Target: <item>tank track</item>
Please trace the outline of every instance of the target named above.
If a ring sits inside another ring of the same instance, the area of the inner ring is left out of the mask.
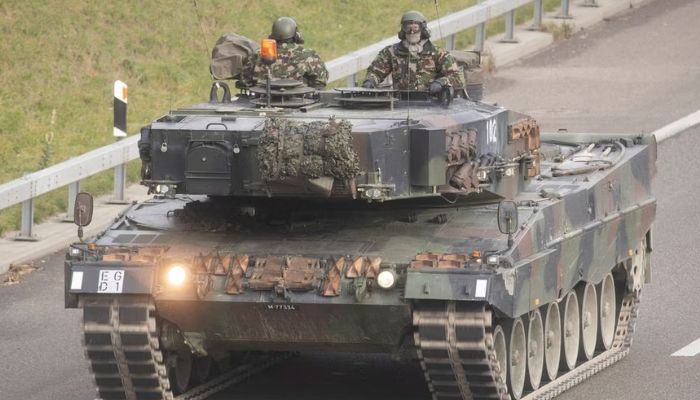
[[[140,296],[92,296],[82,298],[84,339],[85,353],[94,376],[99,398],[105,400],[202,400],[252,375],[289,357],[290,353],[267,354],[254,357],[247,363],[222,374],[203,384],[193,388],[181,395],[175,396],[170,387],[164,355],[161,349],[157,330],[155,305],[150,297]]]
[[[419,360],[434,400],[475,399],[509,399],[506,383],[500,378],[500,369],[493,344],[492,327],[492,313],[482,304],[451,302],[433,302],[422,304],[414,312],[413,317],[415,329],[414,336]]]
[[[414,311],[414,338],[420,363],[434,400],[461,399],[466,400],[493,399],[506,400],[511,399],[506,384],[502,379],[493,344],[492,327],[492,311],[487,308],[485,304],[476,304],[453,302],[426,302],[418,305]],[[545,384],[538,389],[524,395],[520,399],[529,400],[540,400],[551,399],[618,361],[629,353],[638,313],[639,295],[634,293],[626,293],[622,299],[613,343],[610,349],[602,352],[568,372]]]
[[[129,400],[156,399],[170,400],[174,399],[167,376],[167,369],[159,343],[155,317],[155,306],[148,297],[126,297],[97,296],[82,298],[85,353],[94,376],[99,396],[102,400],[124,399]]]

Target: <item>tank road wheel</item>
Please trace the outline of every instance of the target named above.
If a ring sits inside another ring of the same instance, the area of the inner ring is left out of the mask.
[[[580,301],[580,310],[581,314],[580,318],[581,330],[581,349],[580,356],[586,360],[590,360],[593,356],[595,351],[598,334],[598,306],[595,286],[591,283],[586,283],[585,285],[579,286],[577,290]]]
[[[517,318],[504,322],[503,326],[506,334],[507,351],[508,359],[507,384],[511,394],[514,399],[520,399],[523,393],[525,383],[527,364],[527,352],[525,328],[522,318]]]
[[[173,392],[177,395],[185,393],[190,385],[194,360],[191,352],[184,350],[170,352],[168,355],[169,378]]]
[[[606,350],[610,349],[614,339],[616,319],[616,300],[615,283],[612,274],[607,274],[600,284],[599,291],[599,314],[600,336],[599,345],[601,349]]]
[[[497,325],[493,332],[494,348],[499,367],[499,371],[496,371],[502,382],[506,382],[508,369],[507,366],[507,350],[505,334],[503,329],[501,325]]]
[[[561,358],[561,368],[571,370],[575,368],[578,355],[579,342],[580,338],[580,326],[578,299],[575,291],[572,291],[563,298],[562,302],[564,311],[561,317],[562,339],[562,350],[564,357]]]
[[[530,313],[528,325],[527,338],[527,363],[529,388],[536,390],[540,385],[543,373],[544,359],[544,331],[541,312],[537,309]]]
[[[552,302],[547,307],[544,326],[544,357],[547,375],[550,381],[556,379],[559,370],[561,351],[561,320],[558,303]]]

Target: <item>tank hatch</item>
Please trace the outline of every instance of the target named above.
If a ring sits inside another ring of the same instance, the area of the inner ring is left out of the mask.
[[[395,90],[388,88],[376,88],[346,87],[334,89],[340,94],[332,99],[341,106],[349,108],[384,108],[388,107],[393,110],[394,104],[398,99],[394,94]]]
[[[266,85],[259,85],[249,88],[248,91],[255,96],[250,102],[259,107],[270,107],[297,108],[307,106],[318,102],[317,92],[315,89],[306,85],[302,82],[294,80],[282,79],[270,81],[269,94]]]

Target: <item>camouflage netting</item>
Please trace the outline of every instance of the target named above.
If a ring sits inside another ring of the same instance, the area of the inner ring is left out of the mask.
[[[343,180],[354,178],[360,170],[358,157],[353,148],[351,135],[352,125],[346,120],[339,120],[331,119],[327,122],[317,121],[309,123],[301,123],[289,120],[271,118],[266,120],[257,155],[259,169],[264,180],[271,181],[279,180],[288,177],[304,177],[312,179],[322,177],[331,177]]]

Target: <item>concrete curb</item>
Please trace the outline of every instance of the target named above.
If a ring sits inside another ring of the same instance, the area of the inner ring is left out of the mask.
[[[37,237],[38,241],[15,241],[18,232],[9,232],[4,238],[0,239],[0,252],[3,256],[0,262],[0,274],[7,272],[12,265],[19,265],[36,259],[65,248],[70,244],[78,241],[77,232],[77,226],[70,222],[62,222],[63,216],[53,216],[47,221],[35,225],[33,230]],[[84,229],[84,237],[88,238],[96,235],[106,228],[128,205],[120,204],[108,204],[111,194],[95,199],[92,224]],[[140,185],[130,185],[126,190],[125,197],[133,201],[142,202],[151,196],[146,196],[147,188]]]
[[[0,239],[0,252],[3,256],[0,262],[0,274],[7,272],[10,266],[25,263],[62,249],[77,241],[77,227],[71,223],[61,222],[61,218],[56,216],[47,221],[35,225],[34,230],[39,240],[35,242],[23,242],[11,240],[16,236],[16,232],[9,232],[5,237]],[[553,43],[552,33],[527,30],[528,24],[515,29],[516,43],[501,43],[502,35],[497,35],[488,39],[484,47],[490,53],[491,61],[498,67],[502,67],[523,57],[537,53]],[[582,0],[573,3],[569,13],[573,19],[556,19],[556,12],[545,16],[542,24],[569,24],[573,26],[574,31],[587,28],[612,16],[654,0],[598,0],[599,7],[589,7],[581,6]],[[92,224],[85,229],[85,237],[91,237],[102,231],[127,206],[107,204],[108,196],[96,199]],[[132,200],[141,202],[148,198],[145,186],[133,185],[127,188],[126,197]]]
[[[504,34],[496,35],[487,39],[484,47],[487,58],[492,57],[488,62],[492,63],[496,69],[507,65],[524,57],[532,55],[546,48],[554,42],[553,34],[545,31],[536,31],[528,29],[531,24],[527,23],[514,29],[514,36],[516,43],[503,43]],[[569,25],[574,33],[588,28],[611,17],[655,0],[598,0],[599,7],[582,6],[583,2],[579,0],[571,3],[569,14],[572,18],[567,19],[556,18],[560,10],[548,13],[543,17],[542,26],[554,25],[558,26]]]

